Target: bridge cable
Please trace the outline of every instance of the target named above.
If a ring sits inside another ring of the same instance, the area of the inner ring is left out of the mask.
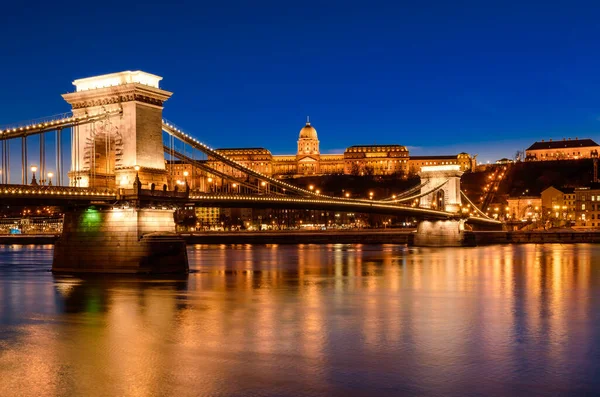
[[[179,159],[190,163],[192,166],[207,172],[213,175],[218,176],[225,179],[233,181],[238,184],[246,187],[252,189],[257,190],[257,187],[244,181],[238,179],[220,171],[214,169],[210,167],[188,157],[177,151],[174,151],[174,157],[179,158]],[[170,150],[169,146],[164,145],[165,152],[171,151]]]
[[[474,208],[476,212],[480,214],[483,218],[488,219],[493,219],[481,211],[468,197],[462,190],[460,192],[462,197]]]
[[[378,201],[387,202],[392,202],[397,201],[419,190],[429,183],[429,181],[425,181],[425,182],[412,188],[397,195],[396,194],[396,198],[389,197],[385,199],[380,200]]]
[[[436,187],[425,192],[398,200],[395,201],[397,202],[401,202],[412,201],[413,199],[417,199],[432,193],[438,190],[443,187],[447,182],[448,184],[448,180],[446,180],[446,181]]]

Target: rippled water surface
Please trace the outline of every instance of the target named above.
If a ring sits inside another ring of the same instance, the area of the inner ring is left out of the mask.
[[[600,395],[600,245],[533,245],[438,249],[416,249],[393,245],[291,245],[287,246],[189,246],[191,274],[178,278],[106,277],[63,277],[50,274],[52,246],[0,246],[0,396],[260,396],[267,395],[322,396],[355,396],[416,395],[421,396]]]

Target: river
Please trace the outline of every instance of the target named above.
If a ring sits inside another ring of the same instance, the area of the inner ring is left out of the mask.
[[[600,395],[600,245],[501,245],[486,247],[430,249],[391,245],[330,245],[188,246],[191,274],[181,277],[78,277],[56,276],[51,273],[52,246],[0,246],[0,396],[377,396],[416,395],[421,396]]]

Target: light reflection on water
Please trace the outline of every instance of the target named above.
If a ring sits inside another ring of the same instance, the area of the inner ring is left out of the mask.
[[[177,278],[115,277],[54,277],[49,271],[53,246],[0,247],[0,395],[132,395],[309,395],[544,395],[600,393],[600,279],[600,246],[584,245],[534,245],[439,249],[414,249],[396,245],[368,246],[355,245],[189,246],[191,275]]]

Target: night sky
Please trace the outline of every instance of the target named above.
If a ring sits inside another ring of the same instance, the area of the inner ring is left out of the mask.
[[[70,110],[59,94],[73,90],[73,79],[126,70],[141,70],[163,76],[162,87],[175,93],[165,106],[164,116],[213,147],[263,146],[278,154],[295,153],[297,135],[308,114],[319,134],[322,153],[339,152],[353,144],[394,143],[406,145],[413,154],[453,154],[463,150],[478,155],[481,162],[512,155],[537,139],[587,137],[600,141],[600,2],[455,1],[321,2],[317,1],[239,1],[136,3],[127,1],[75,2],[3,2],[0,50],[3,94],[0,98],[0,125],[54,114]]]

